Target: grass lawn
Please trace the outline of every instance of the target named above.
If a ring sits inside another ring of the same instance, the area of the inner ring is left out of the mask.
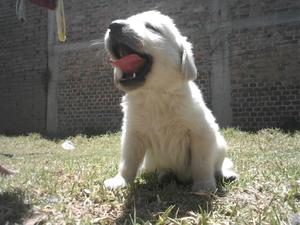
[[[120,134],[110,134],[92,137],[78,136],[69,138],[76,146],[75,150],[68,151],[61,148],[62,140],[52,140],[46,139],[36,134],[25,136],[12,137],[0,136],[0,164],[20,172],[16,175],[8,177],[0,177],[0,224],[140,224],[223,224],[296,224],[300,223],[300,132],[292,133],[284,133],[278,130],[267,129],[256,133],[249,133],[227,128],[223,132],[230,146],[228,154],[233,160],[240,177],[240,181],[225,185],[225,190],[211,195],[190,192],[190,186],[171,182],[163,186],[158,184],[155,176],[139,176],[134,184],[126,189],[115,191],[108,191],[103,188],[103,181],[116,173],[119,155],[120,143]]]

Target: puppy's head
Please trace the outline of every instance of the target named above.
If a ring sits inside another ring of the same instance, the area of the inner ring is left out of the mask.
[[[116,20],[111,23],[105,35],[105,47],[111,58],[112,63],[114,66],[114,81],[118,88],[127,92],[141,88],[139,87],[161,88],[165,89],[172,86],[177,86],[185,82],[196,78],[197,72],[192,52],[192,46],[180,32],[170,18],[156,11],[150,11],[132,16],[124,20]]]

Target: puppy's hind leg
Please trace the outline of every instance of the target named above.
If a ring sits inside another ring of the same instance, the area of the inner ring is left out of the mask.
[[[145,154],[143,143],[142,141],[136,133],[127,131],[122,137],[121,150],[121,158],[119,166],[119,171],[117,175],[113,177],[108,179],[104,181],[104,186],[109,189],[114,189],[126,186],[126,184],[132,182],[134,179]]]

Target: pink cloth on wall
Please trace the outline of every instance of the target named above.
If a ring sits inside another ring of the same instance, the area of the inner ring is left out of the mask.
[[[33,3],[40,6],[51,10],[55,10],[56,9],[57,1],[58,0],[29,0]]]

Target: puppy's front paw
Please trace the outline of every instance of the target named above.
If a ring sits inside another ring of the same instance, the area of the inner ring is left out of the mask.
[[[195,181],[192,187],[192,191],[195,192],[215,192],[217,188],[216,187],[216,183],[214,179],[210,179],[212,180],[203,180]]]
[[[126,180],[120,175],[115,175],[117,176],[108,179],[104,181],[104,184],[105,188],[112,190],[113,189],[121,188],[126,186]]]

